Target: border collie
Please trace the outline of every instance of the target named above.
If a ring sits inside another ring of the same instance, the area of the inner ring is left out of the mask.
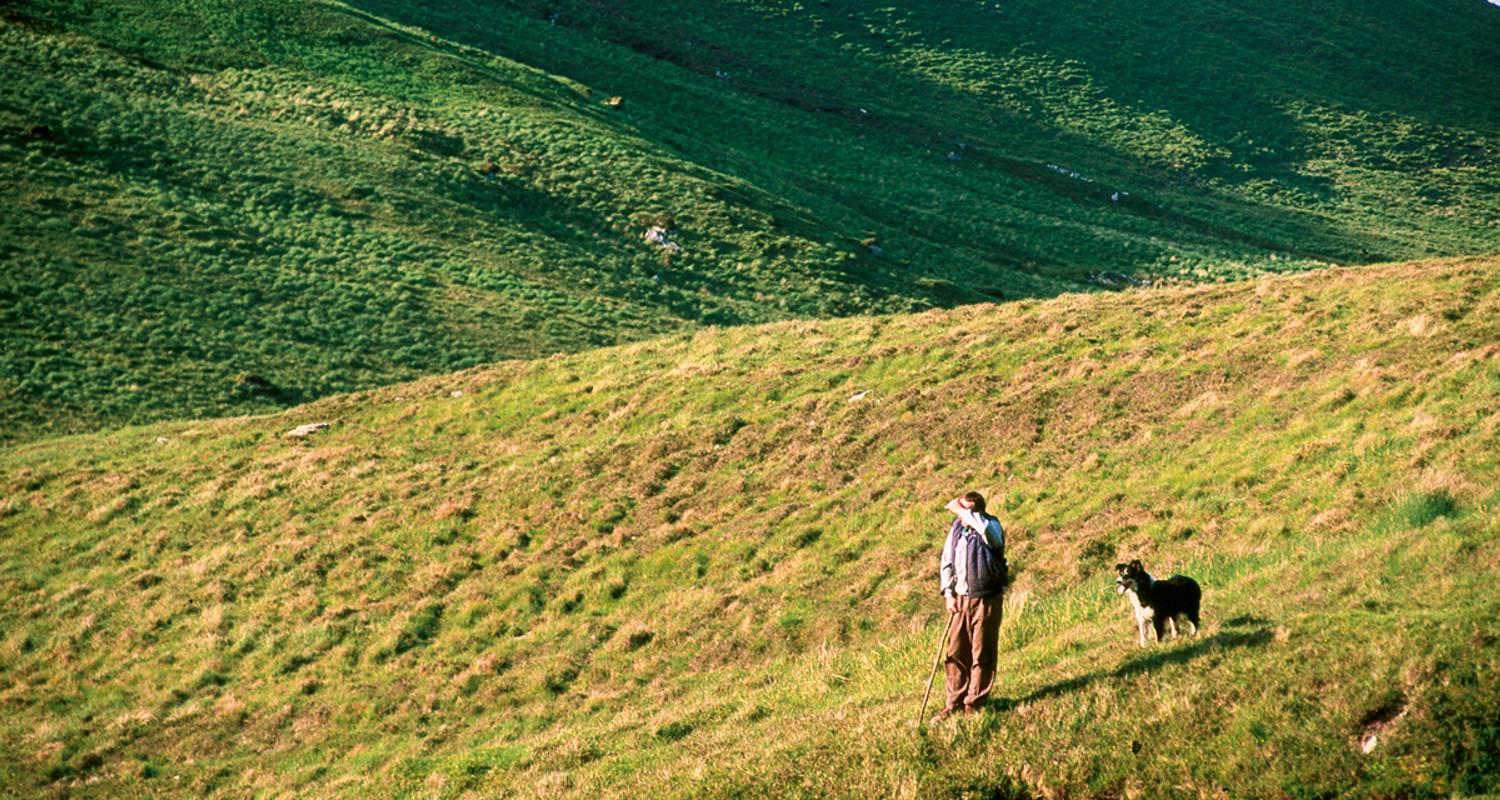
[[[1127,564],[1117,564],[1116,594],[1126,594],[1132,605],[1138,631],[1138,642],[1141,647],[1148,646],[1147,631],[1148,623],[1154,627],[1157,642],[1163,642],[1166,627],[1170,623],[1173,637],[1178,636],[1179,620],[1184,619],[1192,624],[1192,635],[1196,636],[1198,631],[1201,589],[1193,579],[1180,575],[1174,575],[1164,580],[1157,580],[1146,571],[1139,560],[1133,560]]]

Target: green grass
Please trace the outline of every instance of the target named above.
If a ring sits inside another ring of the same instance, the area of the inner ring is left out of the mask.
[[[0,165],[8,200],[0,224],[0,441],[159,420],[267,412],[326,396],[510,358],[532,358],[712,326],[884,313],[1102,289],[1090,276],[1117,271],[1148,282],[1214,282],[1319,266],[1500,251],[1494,96],[1500,96],[1500,19],[1484,4],[1373,3],[1244,9],[1240,4],[956,3],[576,2],[117,2],[93,4],[33,0],[7,5],[0,29]],[[651,224],[673,224],[682,252],[670,254],[640,238]]]
[[[276,415],[154,424],[16,445],[0,455],[0,775],[16,795],[393,796],[1443,797],[1500,792],[1493,710],[1500,695],[1500,605],[1492,585],[1499,552],[1500,265],[1492,258],[1335,270],[1209,287],[1159,289],[841,320],[700,331],[578,354],[504,363],[318,401]],[[941,624],[934,588],[944,500],[969,487],[984,491],[1007,525],[1016,583],[1007,597],[996,708],[969,727],[920,732],[912,724]],[[1139,651],[1126,604],[1112,594],[1112,563],[1127,558],[1197,578],[1206,590],[1201,637]],[[317,419],[334,425],[303,440],[282,434]]]
[[[1397,512],[1397,523],[1414,528],[1424,527],[1440,518],[1453,516],[1459,509],[1455,500],[1448,492],[1440,491],[1417,493],[1401,505]]]

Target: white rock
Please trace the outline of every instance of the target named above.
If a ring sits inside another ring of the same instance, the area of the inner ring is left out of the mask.
[[[332,422],[315,422],[298,426],[284,435],[290,438],[299,438],[304,437],[327,428],[331,426]]]

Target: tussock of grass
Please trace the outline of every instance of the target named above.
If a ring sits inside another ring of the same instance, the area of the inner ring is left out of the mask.
[[[1401,505],[1397,512],[1399,518],[1405,525],[1414,528],[1424,527],[1441,517],[1453,517],[1458,511],[1457,501],[1445,490],[1416,494]]]
[[[270,416],[153,425],[19,445],[0,456],[0,751],[6,784],[24,793],[359,796],[1143,796],[1165,794],[1420,796],[1495,791],[1496,597],[1500,339],[1496,262],[1480,259],[1326,272],[1233,285],[1051,300],[900,316],[708,331],[541,361],[515,361],[320,402]],[[945,498],[969,486],[986,492],[1008,526],[1016,584],[1007,598],[996,709],[971,726],[918,733],[911,724],[941,623],[933,589]],[[1107,564],[1140,557],[1155,574],[1187,573],[1205,586],[1201,637],[1140,651]],[[1405,708],[1366,755],[1359,741],[1397,695]],[[335,424],[303,440],[280,435],[311,419]],[[1454,320],[1432,312],[1458,301],[1471,310]]]

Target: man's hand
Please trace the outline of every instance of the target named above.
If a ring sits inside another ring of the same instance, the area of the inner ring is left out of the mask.
[[[955,595],[944,594],[945,608],[950,615],[956,613],[958,603]]]

